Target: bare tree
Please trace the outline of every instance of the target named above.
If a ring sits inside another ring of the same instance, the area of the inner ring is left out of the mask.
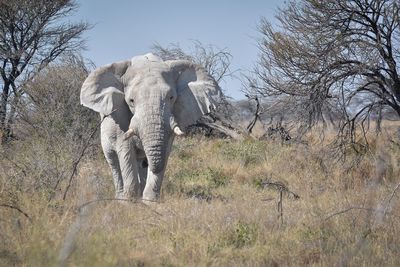
[[[214,79],[218,82],[222,81],[225,78],[232,75],[232,73],[229,68],[232,57],[231,53],[226,49],[220,49],[212,45],[205,45],[198,41],[193,41],[193,51],[186,52],[177,44],[171,44],[167,47],[163,47],[159,44],[154,44],[152,50],[156,54],[165,60],[181,59],[185,59],[196,63],[203,66]]]
[[[89,25],[85,23],[73,23],[66,21],[67,16],[74,12],[76,8],[75,0],[56,0],[52,1],[42,0],[37,0],[33,1],[27,0],[0,0],[0,73],[1,77],[0,84],[0,133],[2,136],[2,141],[7,141],[11,137],[13,124],[15,115],[15,108],[25,93],[24,88],[22,84],[30,79],[37,73],[64,53],[78,50],[83,46],[81,36],[84,31],[88,29]]]
[[[266,20],[262,18],[259,28],[262,37],[259,42],[260,56],[252,75],[247,77],[248,89],[251,93],[286,101],[286,110],[298,115],[295,121],[302,121],[304,125],[311,126],[320,121],[326,122],[326,116],[330,114],[340,114],[335,118],[339,127],[339,138],[347,143],[356,144],[358,139],[357,132],[364,137],[370,117],[375,116],[380,118],[383,109],[393,109],[400,117],[400,83],[398,62],[400,54],[399,0],[301,0],[289,2],[278,14],[279,28],[275,28]]]

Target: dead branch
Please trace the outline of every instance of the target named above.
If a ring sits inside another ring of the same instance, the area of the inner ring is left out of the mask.
[[[300,196],[294,192],[290,190],[289,189],[286,185],[280,182],[276,182],[264,181],[262,184],[264,188],[268,187],[276,190],[280,192],[283,192],[288,194],[288,197],[290,197],[296,200],[301,198],[300,197]]]
[[[383,215],[384,213],[384,217],[387,213],[389,208],[389,206],[392,200],[396,194],[396,191],[399,189],[400,185],[400,181],[395,187],[390,195],[390,196],[385,207],[384,211]]]
[[[63,199],[65,202],[66,197],[72,183],[72,181],[75,176],[76,175],[78,166],[81,160],[85,154],[86,150],[90,147],[90,142],[97,131],[104,120],[105,118],[109,116],[117,110],[113,110],[110,114],[105,115],[102,119],[93,129],[91,133],[87,139],[77,159],[77,160],[74,161],[72,171],[70,176],[68,180],[68,183],[63,195]]]
[[[254,111],[253,117],[252,119],[246,128],[249,135],[250,134],[251,134],[254,127],[258,119],[259,120],[260,120],[260,116],[263,112],[260,110],[261,104],[260,106],[260,102],[257,96],[251,96],[248,94],[244,95],[248,98],[248,101],[254,100],[256,103],[256,107]]]
[[[326,221],[338,215],[340,215],[348,212],[354,210],[360,210],[371,211],[369,212],[374,211],[376,211],[376,209],[361,207],[349,207],[349,208],[336,212],[330,215],[323,220]]]
[[[13,205],[7,204],[0,204],[0,207],[3,207],[12,209],[16,210],[23,215],[31,222],[32,222],[32,220],[28,214],[18,207]]]
[[[263,188],[269,187],[277,191],[278,191],[278,196],[277,209],[279,214],[278,218],[280,219],[281,225],[283,225],[283,198],[285,192],[290,199],[290,197],[296,200],[300,198],[301,197],[297,194],[289,190],[289,189],[284,183],[280,182],[276,182],[264,181],[263,183],[262,181]],[[268,201],[266,198],[264,201]]]

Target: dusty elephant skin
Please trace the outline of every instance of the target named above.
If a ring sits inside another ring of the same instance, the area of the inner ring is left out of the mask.
[[[164,61],[151,53],[125,61],[118,62],[98,68],[89,75],[82,85],[81,94],[81,103],[95,111],[100,113],[102,119],[101,130],[101,142],[106,159],[110,166],[115,186],[117,198],[141,198],[145,201],[156,201],[159,197],[161,185],[174,136],[183,134],[186,127],[195,123],[202,115],[210,112],[214,107],[220,96],[220,89],[214,79],[200,66],[185,60],[176,60]]]

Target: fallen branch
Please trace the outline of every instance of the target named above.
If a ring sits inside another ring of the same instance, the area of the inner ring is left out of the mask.
[[[202,128],[208,132],[208,134],[217,135],[222,135],[226,136],[235,140],[243,140],[245,136],[242,130],[232,124],[229,120],[218,115],[214,113],[210,113],[205,115],[196,122],[196,124],[189,126],[189,132],[196,133],[196,128]]]

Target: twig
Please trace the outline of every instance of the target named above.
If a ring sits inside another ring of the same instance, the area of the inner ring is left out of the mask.
[[[281,225],[283,225],[283,192],[281,189],[279,192],[279,199],[277,204],[277,208],[279,213],[279,216],[281,220]]]
[[[338,215],[340,215],[348,212],[352,210],[363,210],[370,211],[374,211],[376,210],[371,208],[357,207],[349,207],[349,208],[342,210],[338,212],[332,214],[325,218],[324,221],[326,221]]]
[[[67,187],[66,188],[63,195],[63,199],[65,202],[66,197],[72,183],[72,181],[75,176],[77,172],[77,168],[87,149],[90,145],[90,141],[93,137],[104,120],[105,118],[109,116],[117,110],[113,110],[110,114],[104,116],[100,122],[94,128],[92,132],[88,138],[86,143],[81,151],[81,152],[77,160],[73,163],[73,167],[72,172],[69,178]]]
[[[393,190],[389,198],[385,207],[383,215],[385,216],[387,214],[389,207],[390,204],[395,195],[397,190],[398,190],[400,186],[400,181]]]
[[[272,201],[276,199],[274,198],[264,198],[266,199],[261,199],[261,201]]]
[[[7,204],[0,204],[0,207],[4,207],[16,210],[20,213],[24,215],[31,223],[32,221],[32,220],[28,214],[20,209],[19,207]]]

